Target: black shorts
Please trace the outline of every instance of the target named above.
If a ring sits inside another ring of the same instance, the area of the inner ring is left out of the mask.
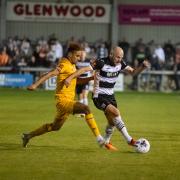
[[[93,98],[94,105],[99,109],[105,111],[106,107],[110,104],[116,107],[117,109],[117,103],[115,99],[114,95],[109,95],[99,94],[97,98]]]
[[[81,94],[83,90],[88,90],[89,89],[89,85],[87,84],[80,84],[76,86],[76,92],[77,94]]]

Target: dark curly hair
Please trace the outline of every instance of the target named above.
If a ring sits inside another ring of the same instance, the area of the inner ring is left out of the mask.
[[[84,50],[81,45],[77,43],[72,43],[74,44],[70,44],[67,51],[70,52],[79,51],[83,51]]]

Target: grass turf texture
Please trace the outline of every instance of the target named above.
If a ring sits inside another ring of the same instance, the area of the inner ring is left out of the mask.
[[[116,94],[117,101],[122,115],[125,122],[131,135],[136,138],[144,137],[150,141],[151,145],[150,153],[144,154],[139,154],[134,152],[133,148],[127,145],[116,129],[112,139],[113,144],[120,149],[118,152],[110,152],[104,149],[100,149],[96,143],[93,135],[82,118],[71,116],[69,118],[60,131],[56,132],[48,133],[42,136],[32,139],[27,149],[21,148],[21,133],[33,130],[43,124],[52,120],[55,114],[55,108],[53,96],[53,92],[42,91],[30,92],[25,90],[15,89],[7,89],[1,88],[0,93],[0,179],[3,180],[9,179],[28,180],[36,179],[41,180],[51,179],[72,180],[104,180],[108,179],[115,180],[157,180],[172,180],[180,179],[180,112],[179,108],[180,102],[180,94],[144,93],[125,92]],[[90,99],[90,106],[94,114],[102,133],[104,132],[106,121],[102,112],[96,109]]]

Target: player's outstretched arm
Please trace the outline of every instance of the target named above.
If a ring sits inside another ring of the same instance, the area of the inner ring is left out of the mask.
[[[94,76],[90,76],[92,77],[82,78],[77,78],[77,84],[85,84],[92,80],[94,80]]]
[[[147,68],[148,68],[150,64],[149,63],[147,60],[144,60],[142,64],[138,67],[135,69],[129,66],[128,66],[126,70],[125,68],[125,72],[126,72],[134,76],[135,75],[137,75]]]
[[[87,67],[82,68],[78,70],[72,74],[67,78],[64,80],[64,83],[67,88],[70,84],[72,79],[76,78],[82,74],[88,71],[91,71],[92,69],[92,67],[91,66],[87,66]]]
[[[47,73],[42,75],[39,79],[27,88],[29,90],[35,90],[39,85],[43,83],[48,79],[51,77],[56,76],[59,74],[61,69],[58,67],[57,68],[52,70]]]

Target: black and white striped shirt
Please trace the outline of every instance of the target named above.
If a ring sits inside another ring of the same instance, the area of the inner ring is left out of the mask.
[[[117,65],[114,65],[112,61],[108,58],[110,57],[105,57],[107,58],[102,58],[98,60],[97,60],[93,63],[92,67],[95,71],[94,86],[93,96],[94,98],[98,97],[98,93],[99,94],[113,95],[114,91],[113,89],[115,85],[119,74],[120,74],[121,70],[125,69],[127,66],[125,62],[123,61],[121,61],[121,63]]]

